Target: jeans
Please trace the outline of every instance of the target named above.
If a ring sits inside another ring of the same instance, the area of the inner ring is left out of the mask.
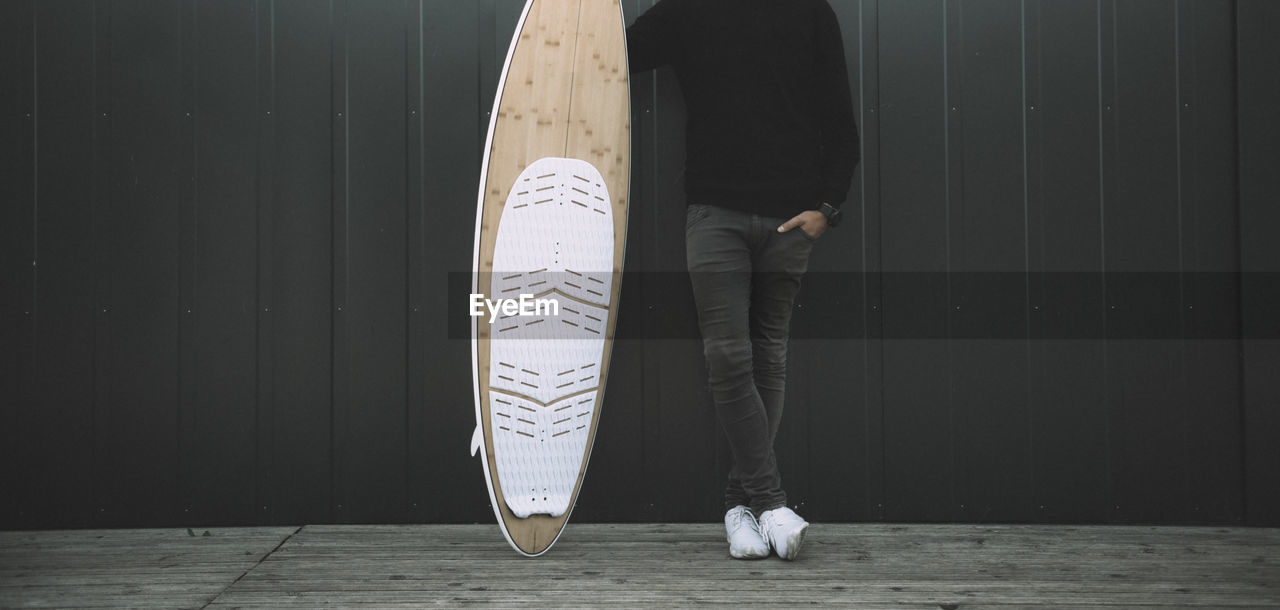
[[[756,514],[787,505],[773,446],[783,412],[787,347],[791,312],[815,240],[798,228],[782,234],[775,229],[788,219],[772,218],[694,202],[687,209],[686,234],[687,261],[696,304],[711,392],[719,421],[729,441],[733,459],[726,491],[726,509],[745,504]]]

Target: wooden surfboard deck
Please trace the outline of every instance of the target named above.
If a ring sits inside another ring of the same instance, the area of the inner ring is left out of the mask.
[[[481,449],[493,508],[506,538],[518,552],[534,557],[547,551],[563,531],[580,490],[600,417],[621,285],[629,190],[630,112],[624,21],[619,0],[528,0],[516,31],[494,104],[478,197],[473,293],[496,299],[495,292],[516,290],[553,298],[570,311],[561,319],[472,318],[472,349],[477,431],[472,450]],[[526,468],[539,477],[557,468],[577,470],[575,478],[564,486],[558,509],[540,490],[556,485],[510,476],[511,470],[545,458],[537,450],[576,437],[582,456],[557,456],[555,468],[536,464]],[[560,288],[553,290],[542,284],[536,274],[555,275],[559,271]],[[552,326],[577,333],[568,339],[545,335]],[[547,352],[595,353],[599,364],[586,357]],[[552,245],[555,251],[528,251]],[[528,339],[507,339],[523,332]],[[542,197],[542,190],[561,198]]]

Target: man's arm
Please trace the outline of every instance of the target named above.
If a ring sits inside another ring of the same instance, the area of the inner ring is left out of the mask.
[[[627,28],[627,36],[629,71],[638,72],[657,68],[671,63],[679,48],[680,40],[676,13],[678,9],[679,0],[660,0],[657,4],[639,16],[631,26]]]
[[[860,142],[854,115],[843,42],[836,15],[827,2],[823,0],[818,3],[816,46],[818,54],[817,63],[817,91],[821,122],[821,144],[822,148],[820,193],[823,201],[837,208],[846,200],[854,171],[860,159]]]

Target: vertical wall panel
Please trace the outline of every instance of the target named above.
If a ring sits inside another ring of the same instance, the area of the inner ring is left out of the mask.
[[[427,404],[427,366],[429,359],[424,331],[425,321],[433,316],[422,308],[427,288],[426,230],[427,214],[424,193],[426,182],[423,108],[425,95],[426,58],[425,4],[421,2],[404,2],[402,18],[405,38],[405,110],[406,114],[405,145],[405,220],[404,224],[406,309],[405,420],[403,431],[405,446],[404,472],[408,513],[414,521],[423,521],[427,513],[425,488],[430,471],[424,468],[430,457],[425,440],[435,436],[428,433],[430,420]],[[448,311],[447,306],[437,311]],[[444,439],[431,439],[438,443]]]
[[[954,493],[955,470],[951,434],[950,376],[947,360],[946,325],[946,303],[947,235],[947,115],[955,112],[947,105],[946,56],[947,4],[920,0],[879,4],[881,115],[881,258],[883,271],[884,345],[884,507],[898,519],[934,519],[946,514]]]
[[[93,163],[93,6],[89,4],[41,4],[36,7],[36,110],[38,137],[36,152],[37,221],[33,230],[36,248],[34,392],[23,434],[38,440],[24,457],[47,478],[64,481],[28,507],[34,524],[87,523],[93,498],[89,477],[92,461],[93,386],[86,381],[93,378],[93,336],[94,308],[92,215],[84,212],[92,197],[93,181],[83,179],[84,170]]]
[[[1026,223],[1024,121],[1027,110],[1024,104],[1023,24],[1022,5],[1002,0],[967,0],[956,4],[960,27],[953,33],[962,99],[952,102],[959,105],[960,172],[951,176],[963,189],[950,210],[951,328],[962,334],[951,345],[951,358],[957,497],[961,519],[1011,519],[1025,513],[1030,501],[1031,469],[1027,404],[1028,345],[1025,341],[983,337],[1012,337],[1025,332],[1027,317],[1026,276]]]
[[[274,242],[275,236],[276,119],[275,94],[275,0],[256,0],[254,7],[254,90],[255,102],[254,123],[256,154],[254,159],[255,171],[254,198],[256,202],[253,242],[256,254],[254,279],[256,300],[254,334],[254,437],[248,441],[255,446],[251,475],[254,481],[251,509],[257,523],[272,523],[271,511],[275,508],[269,501],[272,490],[278,485],[273,448],[276,444],[275,360],[273,339],[276,319]]]
[[[179,216],[185,181],[190,180],[187,151],[180,146],[183,137],[182,86],[182,36],[192,34],[181,27],[181,5],[118,1],[112,3],[112,106],[109,112],[110,136],[114,145],[111,191],[112,210],[106,246],[113,261],[110,302],[106,303],[111,342],[110,365],[103,383],[110,383],[109,402],[94,430],[102,442],[94,476],[108,482],[100,502],[100,522],[121,525],[174,523],[183,466],[178,458],[186,440],[179,435],[178,388],[180,244]]]
[[[883,205],[880,142],[881,95],[879,19],[878,1],[864,0],[860,3],[860,51],[858,64],[859,114],[859,129],[863,155],[853,184],[860,189],[861,205],[859,209],[858,230],[863,247],[862,282],[865,299],[862,305],[862,325],[867,342],[864,347],[865,361],[863,396],[867,411],[865,449],[861,454],[867,478],[866,496],[862,503],[869,518],[885,518],[885,440],[883,298],[881,281],[875,272],[883,269],[882,209]],[[836,518],[856,518],[857,513],[841,511]]]
[[[35,57],[36,47],[34,2],[9,2],[0,6],[0,75],[9,91],[0,97],[0,163],[4,169],[0,175],[0,267],[0,376],[0,442],[5,459],[0,474],[3,488],[15,490],[0,500],[0,510],[5,519],[23,522],[29,513],[27,507],[38,495],[38,470],[30,455],[37,438],[22,433],[34,413],[33,396],[35,347],[34,342],[35,237],[36,175]]]
[[[1274,237],[1280,233],[1280,207],[1275,205],[1280,188],[1280,176],[1274,171],[1280,156],[1280,122],[1275,113],[1275,100],[1280,98],[1280,83],[1275,78],[1275,66],[1280,63],[1280,47],[1274,34],[1280,24],[1280,5],[1266,0],[1239,0],[1237,16],[1238,34],[1237,48],[1239,111],[1238,115],[1242,293],[1241,304],[1244,338],[1242,349],[1244,455],[1246,516],[1250,524],[1280,526],[1280,487],[1275,484],[1280,465],[1280,383],[1274,373],[1280,369],[1280,321],[1274,313],[1280,309],[1280,242]]]
[[[656,509],[663,504],[664,487],[654,484],[655,456],[660,454],[658,409],[647,408],[656,388],[656,363],[649,357],[654,348],[653,341],[615,340],[611,359],[609,383],[597,435],[601,439],[622,435],[631,437],[626,445],[593,450],[590,473],[584,484],[580,504],[583,508],[599,506],[594,499],[615,496],[637,508],[628,519],[657,520]],[[654,209],[656,205],[659,126],[657,112],[658,74],[654,71],[630,75],[632,122],[632,145],[628,239],[618,323],[614,333],[633,337],[646,335],[653,313],[648,299],[654,274],[647,274],[652,240],[637,239],[637,235],[650,235]],[[655,0],[633,0],[625,17],[628,24],[655,4]],[[603,481],[603,477],[633,481],[637,484],[622,487]]]
[[[1162,1],[1116,0],[1111,8],[1116,46],[1105,60],[1112,64],[1115,86],[1112,111],[1104,118],[1115,137],[1106,179],[1112,185],[1103,211],[1105,260],[1107,274],[1107,394],[1110,412],[1114,504],[1119,518],[1138,522],[1187,518],[1185,481],[1187,463],[1187,389],[1179,340],[1134,336],[1145,329],[1159,334],[1156,323],[1178,321],[1181,307],[1177,272],[1181,271],[1183,222],[1178,177],[1179,165],[1177,31],[1175,4]]]
[[[202,519],[201,508],[193,506],[196,495],[210,487],[200,487],[197,478],[186,474],[202,469],[207,463],[194,447],[200,442],[202,421],[198,409],[202,361],[197,326],[204,313],[198,305],[200,275],[198,261],[200,246],[199,236],[201,215],[200,204],[200,106],[197,88],[198,72],[198,17],[196,0],[180,2],[179,26],[181,30],[179,55],[181,75],[179,94],[181,126],[175,149],[181,153],[182,173],[178,214],[178,341],[177,367],[178,373],[178,459],[180,488],[177,495],[185,517]]]
[[[1108,423],[1103,397],[1103,344],[1096,339],[1102,336],[1103,316],[1100,124],[1102,108],[1100,84],[1101,15],[1098,3],[1038,1],[1027,3],[1028,70],[1028,269],[1032,272],[1030,288],[1031,388],[1028,403],[1030,408],[1034,514],[1046,519],[1098,520],[1109,514]]]
[[[259,153],[257,88],[256,15],[253,0],[194,4],[194,85],[193,118],[195,125],[194,158],[194,249],[190,272],[193,336],[183,338],[193,346],[192,368],[183,385],[191,384],[192,430],[190,461],[184,475],[200,484],[190,487],[192,518],[205,522],[223,519],[240,524],[253,520],[255,470],[259,460],[255,439],[261,431],[257,425],[257,321],[260,308],[257,296],[258,222],[257,162]]]
[[[93,331],[94,367],[91,381],[93,388],[93,411],[91,420],[94,430],[90,445],[94,465],[104,459],[106,441],[99,432],[99,424],[110,410],[112,389],[109,382],[113,351],[111,339],[110,308],[114,259],[109,246],[112,240],[110,219],[113,215],[112,189],[115,145],[111,137],[112,80],[111,75],[113,70],[111,25],[112,7],[107,3],[95,3],[92,37],[95,57],[92,77],[93,161],[87,174],[93,185],[89,214],[93,220],[93,253],[94,327]],[[90,483],[92,523],[100,522],[97,517],[111,483],[95,465],[89,469],[94,475]]]
[[[308,0],[275,0],[274,69],[277,79],[274,92],[275,140],[273,149],[262,153],[274,156],[272,223],[273,329],[271,334],[274,378],[272,468],[273,484],[264,496],[272,523],[325,522],[333,519],[331,490],[333,429],[331,415],[335,406],[332,393],[334,345],[331,322],[334,309],[331,268],[334,258],[332,227],[332,178],[335,168],[330,142],[337,122],[330,95],[334,80],[331,71],[331,14],[328,6]]]
[[[1234,64],[1233,19],[1228,2],[1179,1],[1178,59],[1180,92],[1180,194],[1183,222],[1182,326],[1184,375],[1187,379],[1188,500],[1192,520],[1228,521],[1243,513],[1243,484],[1239,447],[1243,445],[1240,410],[1222,407],[1241,404],[1239,344],[1215,332],[1221,328],[1237,334],[1239,327],[1238,253],[1239,249],[1235,149],[1237,141],[1234,118],[1237,105],[1230,66]]]
[[[332,366],[330,424],[332,429],[331,444],[331,481],[332,521],[344,524],[351,521],[351,469],[348,462],[356,449],[350,432],[352,415],[352,390],[350,330],[350,218],[351,210],[350,177],[352,160],[350,154],[349,53],[351,36],[347,0],[330,0],[331,108],[332,130],[331,134],[332,166],[331,188],[332,282]]]
[[[394,520],[405,508],[404,456],[405,390],[405,183],[405,31],[400,25],[403,2],[392,0],[376,2],[352,2],[348,4],[348,111],[349,195],[346,228],[348,239],[347,329],[349,340],[349,409],[346,422],[350,452],[343,459],[349,478],[345,482],[350,499],[350,519],[362,521]]]
[[[885,491],[886,515],[905,520],[941,519],[953,505],[955,473],[950,394],[952,381],[945,338],[947,291],[945,272],[949,255],[948,226],[949,201],[948,140],[949,115],[957,114],[948,104],[946,35],[949,3],[926,0],[912,0],[879,4],[880,77],[881,249],[883,280]]]
[[[475,48],[480,27],[478,4],[431,0],[421,4],[421,80],[418,90],[409,94],[420,101],[423,118],[420,136],[422,194],[421,199],[420,250],[409,254],[411,259],[421,256],[422,308],[422,347],[425,351],[422,371],[410,371],[410,385],[421,383],[423,392],[419,425],[410,428],[418,435],[409,445],[410,499],[423,507],[423,517],[430,521],[466,521],[488,513],[488,495],[478,461],[466,452],[475,423],[469,341],[448,337],[448,320],[441,314],[450,310],[448,301],[459,296],[445,289],[451,274],[471,271],[477,188],[484,141],[474,136],[481,129],[480,64]],[[457,489],[458,502],[439,502],[440,489]]]

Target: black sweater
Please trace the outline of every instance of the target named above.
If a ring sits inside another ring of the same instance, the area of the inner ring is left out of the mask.
[[[846,198],[854,170],[860,158],[858,134],[854,118],[842,40],[836,17],[827,0],[662,0],[638,18],[627,32],[630,69],[634,72],[670,65],[679,80],[687,107],[685,189],[690,201],[709,203],[785,219],[825,202],[838,207]]]

